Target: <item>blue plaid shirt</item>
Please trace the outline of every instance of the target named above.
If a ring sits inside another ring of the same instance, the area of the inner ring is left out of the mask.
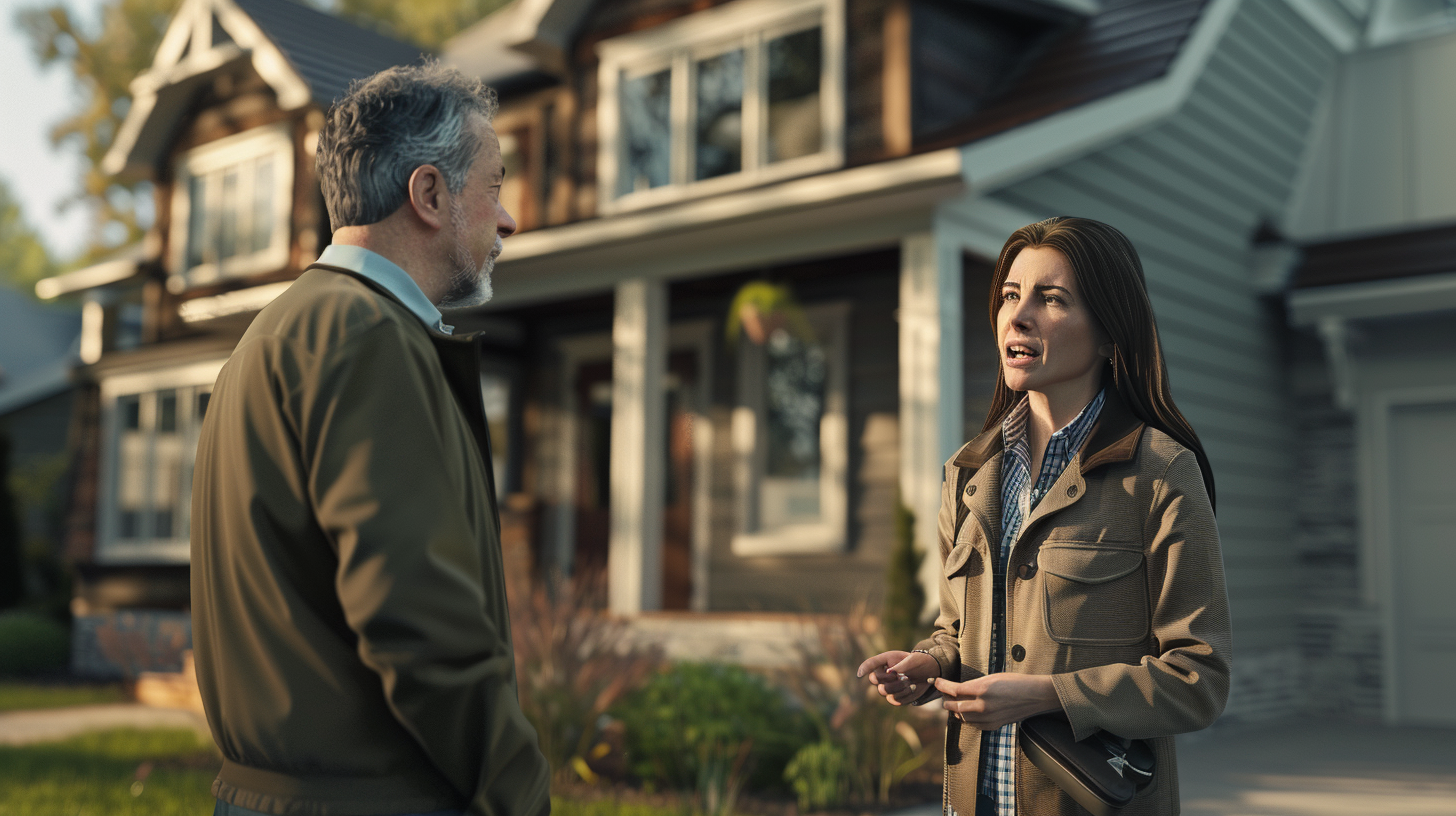
[[[1030,483],[1031,460],[1027,430],[1030,411],[1028,399],[1024,396],[1002,423],[1005,454],[1003,459],[1001,501],[1003,534],[994,567],[992,608],[994,612],[988,673],[1004,672],[1005,588],[1009,554],[1020,533],[1023,521],[1058,478],[1088,437],[1104,403],[1104,392],[1100,391],[1078,416],[1049,439],[1035,484]],[[1017,725],[1013,722],[989,734],[989,749],[984,755],[981,793],[995,802],[998,816],[1016,816],[1015,761],[1017,750]]]

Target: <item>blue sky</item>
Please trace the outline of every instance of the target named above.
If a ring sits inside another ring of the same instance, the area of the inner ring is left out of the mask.
[[[0,91],[0,172],[24,206],[26,218],[41,234],[56,256],[70,259],[85,243],[88,226],[85,210],[77,205],[61,215],[55,206],[76,188],[80,164],[75,149],[54,149],[49,142],[48,131],[77,105],[77,98],[67,67],[59,63],[42,72],[37,66],[28,42],[13,23],[18,9],[38,5],[50,5],[53,0],[0,0]],[[67,4],[86,21],[93,21],[100,0],[67,0]]]

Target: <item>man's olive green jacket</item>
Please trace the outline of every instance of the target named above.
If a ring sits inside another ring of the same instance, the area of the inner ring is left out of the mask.
[[[435,334],[398,301],[352,274],[315,266],[256,317],[217,380],[199,440],[192,504],[192,603],[197,675],[210,727],[225,759],[212,792],[224,801],[267,813],[348,816],[461,808],[472,814],[539,816],[548,812],[548,767],[518,702],[495,496],[473,339]]]

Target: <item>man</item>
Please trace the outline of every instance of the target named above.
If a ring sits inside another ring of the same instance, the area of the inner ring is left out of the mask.
[[[549,812],[548,768],[517,699],[493,479],[474,338],[452,336],[437,306],[484,301],[500,240],[517,226],[498,201],[504,166],[491,122],[497,104],[491,89],[434,63],[388,70],[356,84],[331,108],[318,142],[318,172],[334,231],[333,244],[288,290],[256,317],[217,380],[199,443],[193,493],[192,594],[196,667],[208,721],[225,761],[213,788],[219,814],[476,814],[542,816]]]

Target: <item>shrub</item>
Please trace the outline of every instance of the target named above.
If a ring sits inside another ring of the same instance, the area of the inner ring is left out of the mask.
[[[639,686],[661,662],[660,649],[641,647],[632,641],[626,622],[600,609],[605,583],[597,576],[581,576],[553,585],[515,583],[509,591],[518,688],[522,709],[537,731],[540,746],[559,782],[575,775],[590,783],[597,779],[588,761],[604,760],[610,742],[601,729],[605,712],[628,692]]]
[[[921,620],[925,599],[925,593],[918,574],[925,554],[914,543],[915,514],[901,502],[897,502],[895,514],[895,541],[887,574],[887,589],[884,608],[885,641],[894,649],[908,649],[926,634]]]
[[[62,672],[68,667],[70,649],[69,634],[65,626],[49,618],[32,612],[13,611],[0,613],[0,677],[26,676]]]
[[[782,770],[810,735],[802,714],[793,709],[783,695],[763,678],[737,666],[708,663],[679,663],[652,677],[642,689],[626,698],[613,712],[624,724],[628,758],[632,772],[648,783],[697,792],[699,809],[709,814],[730,812],[740,787],[764,788],[782,785]]]
[[[838,806],[845,800],[847,783],[852,772],[846,752],[842,746],[832,741],[820,741],[802,747],[786,767],[784,775],[796,794],[800,811],[826,810]]]
[[[886,650],[878,619],[859,608],[844,616],[827,616],[816,621],[817,641],[801,645],[799,664],[779,673],[780,681],[801,704],[824,741],[842,747],[846,761],[842,764],[821,763],[814,771],[824,776],[836,769],[844,775],[841,781],[849,797],[861,803],[888,803],[894,790],[906,776],[936,759],[943,714],[912,707],[889,705],[865,679],[855,677],[859,664],[868,657]],[[822,778],[813,784],[829,786]]]

